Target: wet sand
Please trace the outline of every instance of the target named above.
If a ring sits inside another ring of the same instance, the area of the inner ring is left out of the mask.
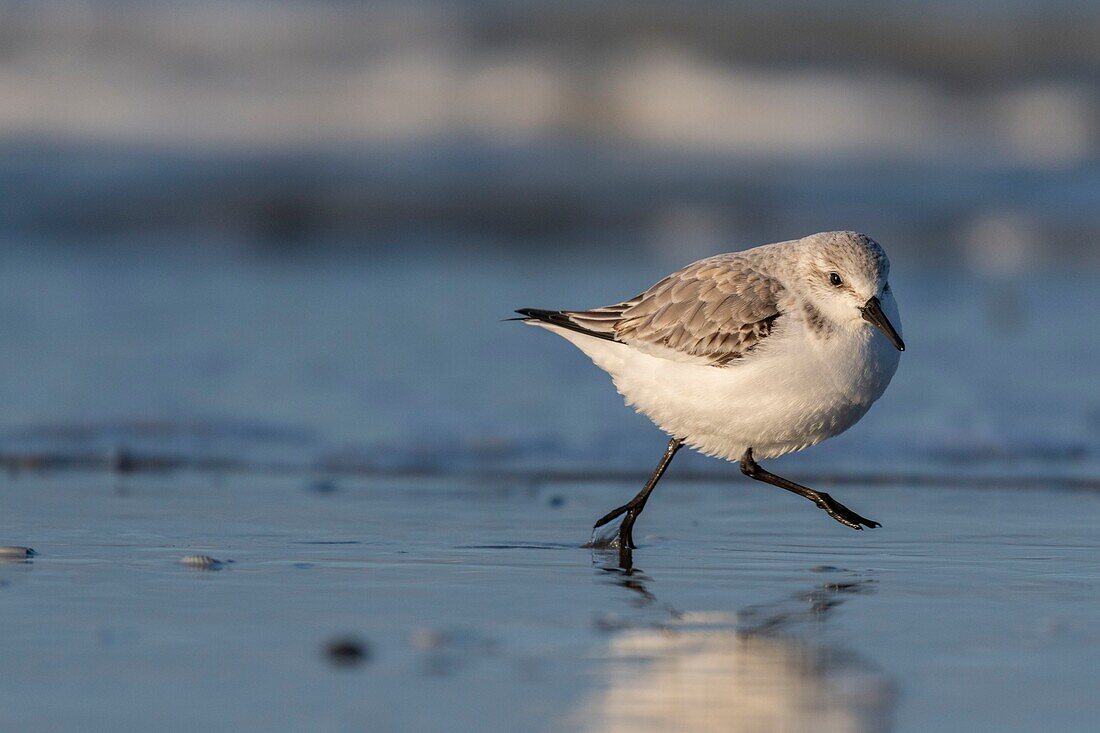
[[[1100,494],[1088,491],[847,486],[834,494],[884,523],[883,530],[855,533],[831,522],[807,502],[750,483],[731,469],[728,481],[679,483],[672,474],[638,525],[634,572],[619,571],[616,556],[582,549],[592,519],[634,491],[631,483],[342,478],[207,474],[25,473],[3,479],[0,543],[31,546],[38,556],[0,563],[0,679],[0,722],[9,730],[264,728],[271,730],[677,730],[687,721],[700,730],[799,730],[811,719],[818,730],[1089,730],[1100,708],[1094,693],[1100,661],[1100,565],[1096,560]],[[370,651],[350,664],[333,662],[330,645],[351,639]],[[214,570],[180,564],[190,554],[224,561]]]

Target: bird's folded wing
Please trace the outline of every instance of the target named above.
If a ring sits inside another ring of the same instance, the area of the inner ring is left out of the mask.
[[[717,366],[724,366],[748,353],[771,333],[775,321],[780,314],[779,303],[783,288],[778,281],[759,271],[745,258],[735,255],[718,255],[695,263],[667,277],[639,296],[623,303],[587,311],[565,311],[570,320],[585,329],[641,348],[652,347],[658,354],[664,349]]]

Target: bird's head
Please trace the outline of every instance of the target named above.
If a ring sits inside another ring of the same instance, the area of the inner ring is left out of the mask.
[[[844,231],[819,233],[803,238],[798,244],[800,251],[799,279],[804,295],[817,313],[835,324],[854,328],[877,327],[898,351],[904,351],[905,347],[899,331],[900,321],[888,281],[889,261],[882,247],[871,238],[861,233]]]

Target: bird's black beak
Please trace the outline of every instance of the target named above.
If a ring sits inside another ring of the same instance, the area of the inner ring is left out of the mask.
[[[880,300],[876,297],[871,297],[861,309],[863,319],[867,321],[884,333],[894,347],[901,351],[905,351],[905,346],[903,341],[882,310]]]

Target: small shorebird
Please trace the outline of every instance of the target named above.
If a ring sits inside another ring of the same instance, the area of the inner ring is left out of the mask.
[[[882,526],[842,505],[830,496],[770,473],[755,461],[805,449],[855,425],[885,390],[897,368],[904,346],[896,304],[888,283],[889,261],[879,243],[857,232],[828,232],[703,259],[668,276],[635,298],[613,305],[583,311],[520,309],[524,322],[551,330],[573,343],[609,374],[627,403],[647,416],[671,438],[664,455],[643,489],[630,501],[597,520],[596,529],[625,514],[617,535],[621,554],[635,548],[631,529],[675,454],[684,444],[706,455],[739,462],[743,474],[808,498],[840,523],[857,530]]]

